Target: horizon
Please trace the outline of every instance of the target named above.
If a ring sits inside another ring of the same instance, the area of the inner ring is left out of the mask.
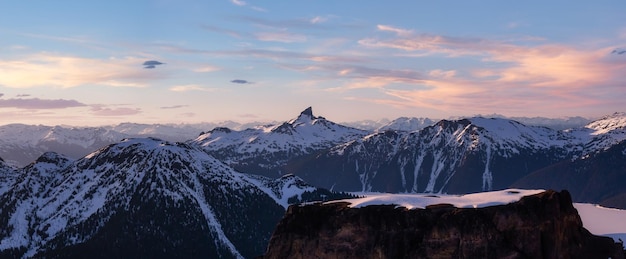
[[[368,119],[348,121],[337,121],[330,119],[323,115],[317,114],[311,107],[307,107],[312,109],[314,117],[321,117],[339,124],[354,124],[350,126],[358,128],[356,124],[367,122],[377,123],[383,125],[403,118],[412,119],[428,119],[435,123],[444,120],[452,121],[464,119],[479,118],[492,118],[511,120],[552,120],[552,123],[549,122],[545,125],[561,122],[566,122],[572,119],[582,119],[591,122],[617,114],[626,114],[626,112],[615,112],[597,117],[570,116],[558,117],[546,117],[536,116],[532,117],[518,116],[507,116],[500,114],[477,114],[469,116],[450,116],[446,118],[414,117],[408,116],[403,116],[391,118]],[[289,118],[267,121],[242,121],[230,120],[208,121],[173,123],[168,122],[158,123],[144,123],[127,121],[123,121],[112,124],[86,125],[56,124],[42,124],[14,123],[0,124],[0,126],[19,125],[53,127],[57,126],[66,127],[88,128],[93,127],[114,127],[126,124],[147,125],[160,125],[178,127],[208,125],[214,127],[221,127],[229,124],[233,124],[241,126],[250,125],[260,126],[265,125],[269,125],[273,126],[299,117],[300,111]],[[541,123],[533,123],[521,122],[530,126],[544,125]]]
[[[207,1],[109,1],[101,4],[70,1],[61,3],[38,0],[27,2],[0,2],[4,14],[0,22],[0,124],[103,126],[125,123],[154,124],[196,124],[232,121],[242,123],[288,120],[308,106],[314,106],[316,114],[339,123],[407,117],[440,119],[481,115],[555,118],[580,117],[592,119],[626,111],[626,28],[626,1],[599,2],[571,1],[508,3],[493,1],[474,3],[426,3],[410,1],[323,4],[315,2],[281,3],[269,1],[235,0]]]

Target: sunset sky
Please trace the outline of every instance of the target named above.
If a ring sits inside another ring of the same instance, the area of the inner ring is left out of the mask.
[[[40,124],[103,125],[125,122],[152,123],[189,123],[233,120],[242,122],[291,119],[309,105],[316,114],[338,122],[406,116],[437,118],[495,113],[509,116],[548,117],[581,116],[592,118],[626,110],[626,1],[256,1],[252,0],[158,1],[55,1],[31,0],[27,1],[0,1],[0,125],[12,123]]]

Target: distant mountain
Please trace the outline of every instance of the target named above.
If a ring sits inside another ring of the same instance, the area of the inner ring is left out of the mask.
[[[11,124],[9,125],[0,126],[0,155],[8,164],[19,167],[24,166],[33,161],[46,152],[52,151],[66,155],[73,158],[79,158],[97,149],[120,140],[128,136],[128,135],[104,128],[94,127],[79,127],[45,126],[40,125],[36,126],[17,124]]]
[[[436,121],[432,120],[428,118],[404,117],[400,117],[393,120],[386,119],[376,120],[378,121],[370,120],[364,120],[360,121],[348,122],[340,123],[343,125],[372,132],[379,132],[392,130],[399,131],[413,131],[420,130],[428,126],[433,125]]]
[[[400,117],[384,125],[377,128],[375,132],[390,131],[416,131],[435,124],[435,121],[427,118],[416,118]]]
[[[387,130],[416,131],[431,125],[440,120],[429,118],[401,117],[394,120],[385,119],[377,120],[367,120],[348,122],[344,122],[341,124],[348,126],[368,131],[377,132]],[[562,130],[582,127],[593,120],[578,116],[573,117],[557,118],[535,117],[509,117],[498,114],[490,114],[488,115],[478,115],[473,117],[496,118],[514,120],[529,126],[541,126],[551,128],[557,130]],[[472,118],[460,116],[458,117],[452,117],[447,120],[458,120]]]
[[[151,124],[123,123],[111,126],[91,127],[55,126],[12,124],[0,126],[0,156],[10,165],[17,167],[23,167],[36,159],[45,152],[54,152],[66,155],[71,158],[78,159],[104,146],[115,143],[125,138],[152,137],[174,142],[182,142],[195,138],[203,131],[216,127],[227,125],[235,129],[239,129],[255,126],[259,123],[239,123],[231,121],[225,121],[216,123],[182,124]]]
[[[390,123],[392,121],[388,119],[382,119],[380,120],[362,120],[358,121],[342,122],[340,124],[350,127],[368,131],[373,132],[377,130],[379,128]]]
[[[18,176],[5,192],[0,195],[0,225],[6,227],[0,228],[0,257],[46,257],[81,258],[87,255],[104,258],[119,257],[170,257],[252,258],[263,253],[274,226],[283,215],[287,202],[301,202],[305,195],[319,197],[332,197],[332,193],[314,188],[295,176],[287,176],[275,180],[238,173],[201,150],[188,145],[150,138],[146,139],[127,139],[99,150],[75,161],[54,153],[46,153],[34,162],[18,171]]]
[[[368,134],[368,132],[340,125],[320,117],[314,117],[311,106],[300,113],[298,117],[289,121],[274,125],[260,126],[240,131],[233,130],[226,128],[216,128],[189,142],[190,144],[199,146],[208,153],[232,166],[237,170],[274,177],[278,177],[284,174],[282,167],[289,161],[294,158],[324,150],[336,145],[359,138]]]
[[[241,123],[233,121],[221,121],[223,122],[186,124],[149,124],[127,123],[123,123],[112,126],[105,126],[103,128],[124,134],[130,137],[152,137],[174,142],[183,142],[195,138],[203,131],[218,127],[226,127],[237,130],[243,130],[249,128],[253,128],[259,125],[267,125],[268,123],[257,122]]]
[[[578,116],[575,117],[559,118],[532,117],[509,117],[508,119],[514,120],[527,125],[548,127],[557,130],[561,130],[582,127],[592,121],[589,119]]]
[[[537,117],[508,117],[503,115],[497,114],[491,114],[487,115],[478,115],[474,117],[479,117],[498,118],[505,119],[514,120],[529,126],[541,126],[551,128],[557,130],[562,130],[582,127],[592,121],[590,119],[578,116],[570,117],[557,118]]]

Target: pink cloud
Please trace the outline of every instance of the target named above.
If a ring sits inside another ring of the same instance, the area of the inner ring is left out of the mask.
[[[257,39],[263,41],[269,41],[287,43],[303,42],[307,41],[307,37],[305,35],[285,32],[260,32],[254,34],[256,38]]]
[[[469,69],[457,69],[448,72],[438,69],[430,70],[423,79],[414,81],[413,85],[427,85],[431,88],[407,89],[391,89],[385,81],[378,77],[371,77],[345,84],[339,88],[350,89],[357,85],[370,85],[384,92],[387,97],[369,100],[373,102],[397,106],[430,108],[454,113],[463,112],[465,107],[470,107],[478,112],[491,112],[505,110],[512,114],[527,114],[534,111],[538,114],[577,109],[582,111],[607,103],[623,109],[623,105],[616,105],[616,100],[626,98],[626,80],[622,75],[626,68],[626,59],[608,55],[616,46],[591,49],[562,44],[541,44],[545,41],[535,42],[535,46],[516,44],[512,41],[500,41],[476,38],[452,37],[429,34],[414,34],[407,30],[378,25],[378,30],[395,32],[395,38],[368,38],[358,41],[362,46],[384,50],[399,50],[394,55],[411,57],[416,56],[438,56],[453,62],[456,57],[470,58],[477,61],[479,65]],[[403,82],[411,85],[410,81]]]
[[[39,54],[26,56],[11,60],[0,60],[0,70],[4,71],[0,79],[0,85],[13,88],[29,88],[39,86],[54,86],[64,88],[68,88],[75,87],[87,84],[96,84],[119,87],[145,87],[149,81],[163,77],[164,73],[152,73],[155,71],[147,71],[143,69],[137,69],[139,65],[143,63],[143,59],[130,57],[122,58],[97,59],[68,56],[49,54]]]
[[[134,115],[138,114],[142,112],[140,108],[130,108],[126,107],[116,108],[109,108],[103,105],[92,105],[91,108],[91,112],[93,115],[100,116],[121,116]]]
[[[381,31],[388,31],[396,33],[399,36],[408,36],[414,33],[412,32],[414,31],[410,30],[404,29],[386,25],[377,25],[377,29]]]
[[[199,85],[193,84],[189,84],[187,85],[180,85],[174,86],[169,89],[170,91],[179,92],[198,91],[211,92],[217,90],[214,88],[209,88]]]

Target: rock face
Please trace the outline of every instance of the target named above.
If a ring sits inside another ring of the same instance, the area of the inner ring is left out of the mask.
[[[592,235],[585,229],[567,191],[558,192],[547,191],[539,194],[524,197],[519,201],[511,204],[474,209],[460,209],[448,204],[433,205],[426,208],[409,210],[393,205],[377,205],[358,208],[349,208],[347,203],[331,203],[289,207],[288,211],[275,230],[264,258],[610,258],[625,258],[621,244],[616,244],[611,238]]]

